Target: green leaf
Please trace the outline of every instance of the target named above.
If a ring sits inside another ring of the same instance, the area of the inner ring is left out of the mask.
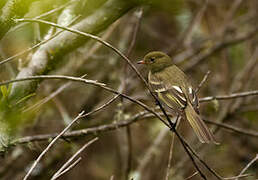
[[[2,87],[1,85],[1,90],[3,97],[3,98],[7,98],[8,94],[8,90],[6,86],[4,84]]]

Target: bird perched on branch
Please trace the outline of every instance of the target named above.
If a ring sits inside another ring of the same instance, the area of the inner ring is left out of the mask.
[[[194,131],[197,136],[202,143],[217,143],[213,135],[208,128],[199,115],[199,102],[195,92],[192,86],[184,72],[179,69],[176,65],[174,65],[170,57],[166,54],[158,51],[154,51],[147,54],[142,61],[139,61],[138,64],[144,64],[149,69],[148,80],[149,85],[152,91],[156,93],[158,98],[161,103],[165,108],[167,110],[174,115],[187,119]]]

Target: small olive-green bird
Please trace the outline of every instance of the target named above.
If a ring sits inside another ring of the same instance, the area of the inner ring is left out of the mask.
[[[148,82],[150,87],[152,91],[156,93],[158,98],[166,109],[174,115],[182,117],[183,119],[187,119],[194,131],[197,136],[202,143],[216,143],[215,139],[213,135],[200,117],[199,114],[199,102],[195,92],[192,86],[184,72],[179,69],[176,65],[174,65],[170,57],[166,54],[158,51],[154,51],[147,54],[142,61],[139,61],[138,64],[143,64],[147,66],[149,70],[148,78]]]

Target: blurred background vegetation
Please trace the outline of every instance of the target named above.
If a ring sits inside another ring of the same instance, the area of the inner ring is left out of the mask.
[[[257,64],[258,52],[257,39],[258,0],[236,0],[232,1],[212,0],[93,0],[0,0],[0,80],[4,81],[36,75],[64,75],[80,77],[87,74],[86,78],[96,80],[145,103],[151,107],[155,107],[155,103],[144,85],[124,60],[110,49],[93,40],[40,23],[18,23],[16,19],[38,18],[99,36],[117,48],[131,59],[134,64],[150,51],[159,50],[168,53],[177,65],[184,70],[196,86],[200,83],[207,71],[212,71],[198,94],[199,98],[208,96],[225,95],[258,89],[258,75]],[[58,133],[68,125],[81,111],[90,112],[109,100],[115,95],[94,86],[59,80],[45,80],[43,81],[30,81],[15,83],[11,85],[1,86],[0,101],[0,137],[1,156],[0,179],[22,179],[33,162],[52,139],[46,138],[42,141],[30,141],[22,137]],[[84,144],[95,136],[99,137],[98,141],[91,145],[81,154],[82,160],[76,167],[59,179],[85,179],[96,180],[117,179],[154,180],[166,178],[172,134],[157,118],[140,116],[131,124],[102,132],[61,139],[40,162],[29,179],[48,179]],[[258,153],[258,108],[257,95],[242,98],[208,101],[201,104],[201,113],[203,118],[210,121],[225,124],[239,128],[238,132],[210,124],[220,145],[200,144],[186,123],[180,123],[179,131],[204,160],[223,177],[237,176],[241,171]],[[134,103],[119,97],[106,108],[81,120],[71,128],[70,132],[83,129],[94,128],[126,122],[144,110]],[[172,160],[168,179],[182,180],[192,175],[196,170],[176,137],[175,139]],[[241,179],[253,180],[258,178],[258,165],[257,160],[244,172],[252,175]],[[208,179],[216,179],[208,170],[198,163]],[[141,73],[146,77],[147,71],[137,66]],[[44,41],[45,43],[29,50],[30,48]],[[198,174],[190,179],[202,179]],[[3,64],[8,58],[11,60]]]

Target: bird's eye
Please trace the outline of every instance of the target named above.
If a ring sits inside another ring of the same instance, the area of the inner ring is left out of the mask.
[[[156,60],[152,57],[151,56],[150,60],[152,63]]]

